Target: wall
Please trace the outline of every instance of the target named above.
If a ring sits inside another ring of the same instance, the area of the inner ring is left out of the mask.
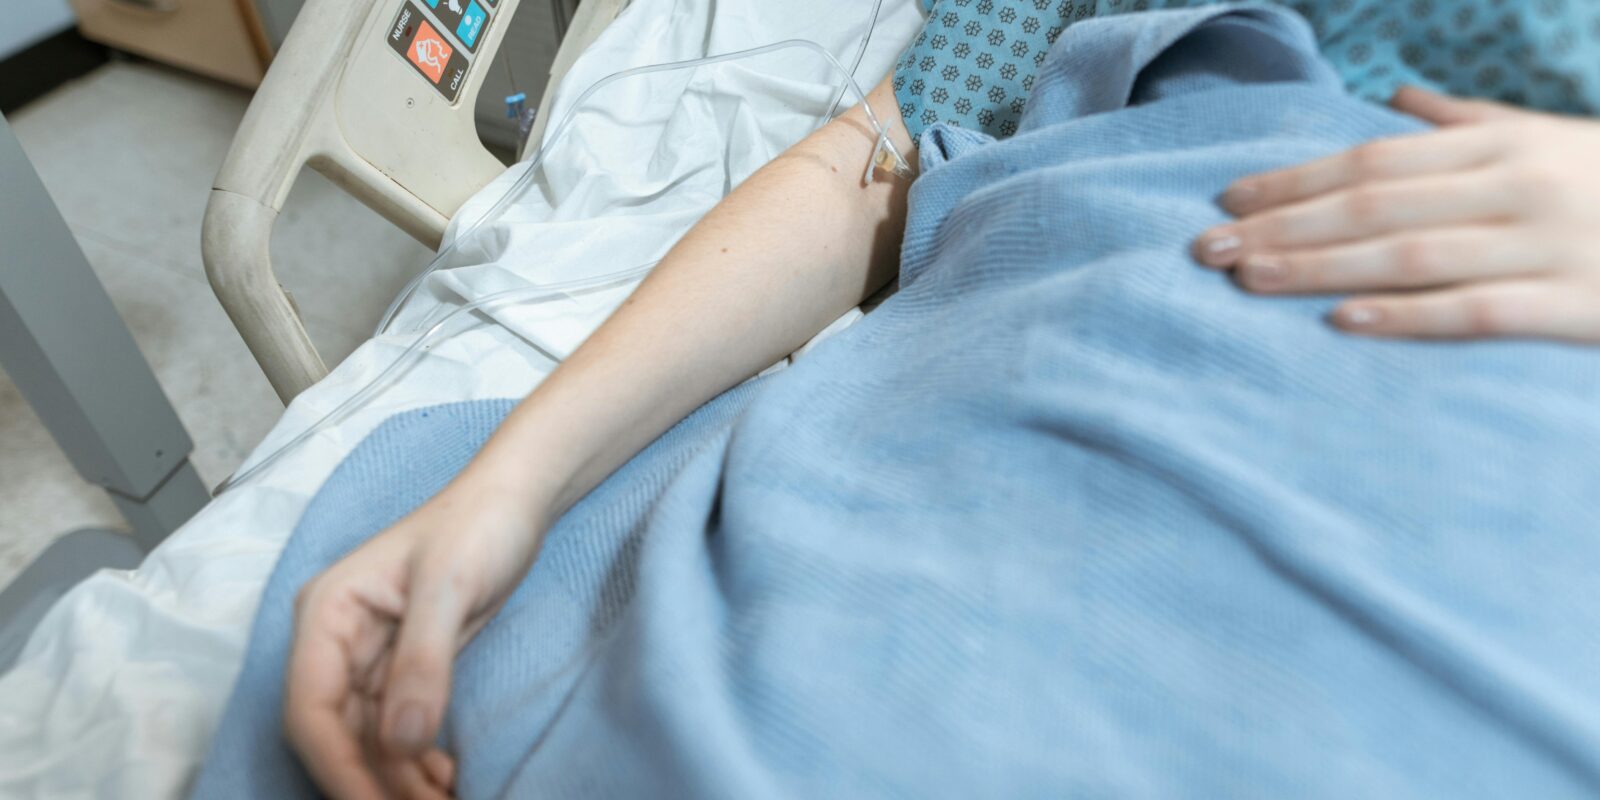
[[[305,0],[256,0],[256,7],[269,40],[275,50],[281,45]]]
[[[66,0],[18,0],[14,2],[6,1],[5,24],[0,26],[0,59],[8,58],[40,40],[69,28],[73,24],[74,16]]]
[[[528,107],[537,108],[549,78],[549,73],[559,41],[555,31],[550,0],[522,0],[499,50],[491,64],[474,112],[480,139],[502,159],[513,159],[520,142],[516,123],[507,119],[504,98],[513,91],[511,76],[517,79],[516,90],[526,94]]]

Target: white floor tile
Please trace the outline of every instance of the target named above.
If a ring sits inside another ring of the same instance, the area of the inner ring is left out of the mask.
[[[13,385],[0,374],[0,587],[6,583],[59,536],[83,527],[115,527],[122,522],[108,497],[101,491],[89,489],[51,439],[38,417]]]
[[[196,445],[191,458],[207,484],[215,484],[233,470],[283,410],[206,283],[199,249],[201,222],[211,184],[250,98],[243,91],[154,65],[119,61],[28,105],[8,120],[168,394]],[[425,266],[430,252],[309,170],[292,191],[270,243],[279,280],[294,291],[312,340],[332,366],[364,340],[391,297],[411,274]],[[58,535],[89,525],[117,527],[122,523],[102,491],[79,479],[12,385],[0,375],[0,587]]]

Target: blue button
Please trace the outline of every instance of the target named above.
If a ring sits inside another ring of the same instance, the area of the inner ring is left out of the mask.
[[[488,15],[486,11],[476,2],[470,2],[456,30],[457,38],[469,49],[474,48]]]
[[[440,0],[424,0],[429,6],[430,8],[435,9],[437,8]]]

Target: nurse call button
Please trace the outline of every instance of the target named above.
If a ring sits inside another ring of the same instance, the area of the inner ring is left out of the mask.
[[[390,46],[408,62],[448,100],[455,101],[470,63],[424,16],[421,10],[414,3],[406,2],[386,34]]]
[[[406,54],[407,58],[436,85],[440,82],[446,66],[454,49],[438,34],[428,22],[420,20],[418,29]]]

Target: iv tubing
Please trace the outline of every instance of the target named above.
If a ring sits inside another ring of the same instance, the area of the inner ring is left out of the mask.
[[[846,75],[848,79],[853,79],[860,66],[875,30],[879,15],[881,10],[882,0],[875,0],[866,31],[864,33],[858,46],[849,71]],[[839,112],[839,105],[843,100],[846,93],[846,86],[841,82],[827,113],[819,124],[818,129],[829,121]]]
[[[572,292],[607,288],[642,278],[657,262],[649,263],[601,276],[592,276],[577,280],[508,290],[491,294],[453,310],[427,328],[392,362],[385,367],[368,383],[291,440],[257,463],[229,477],[215,489],[214,494],[219,495],[259,473],[324,429],[328,424],[366,402],[390,380],[441,336],[452,322],[471,313],[508,302],[525,302],[571,296]]]
[[[521,176],[495,203],[436,255],[427,268],[411,279],[387,309],[374,335],[385,335],[395,316],[428,276],[435,272],[461,241],[470,238],[486,222],[499,218],[511,201],[525,193],[545,156],[569,129],[578,109],[598,90],[618,80],[639,75],[713,64],[799,47],[820,53],[843,79],[823,124],[831,119],[846,91],[853,92],[878,136],[863,180],[870,183],[875,168],[910,172],[904,158],[894,146],[885,127],[876,116],[854,76],[878,20],[883,0],[875,0],[867,29],[858,48],[850,71],[846,71],[837,58],[815,41],[791,39],[749,49],[688,60],[633,68],[608,75],[585,89],[541,147]],[[317,434],[333,422],[370,399],[460,317],[501,303],[543,300],[613,286],[642,278],[659,262],[651,262],[600,275],[497,292],[456,308],[426,328],[401,354],[370,381],[298,435],[256,463],[227,477],[214,491],[216,496],[250,479]]]
[[[582,105],[600,89],[622,79],[641,75],[720,63],[798,47],[811,50],[823,56],[843,78],[840,95],[848,88],[862,106],[871,125],[879,134],[873,157],[869,159],[867,178],[868,182],[879,151],[888,150],[897,168],[906,166],[905,160],[889,139],[887,130],[866,101],[866,96],[851,72],[846,70],[834,55],[820,45],[810,40],[790,39],[743,50],[686,60],[626,69],[609,75],[590,85],[579,96],[515,183],[483,214],[439,252],[425,269],[409,281],[386,310],[375,331],[375,335],[386,334],[394,318],[427,277],[440,268],[447,257],[454,252],[460,242],[469,238],[485,223],[499,217],[512,200],[520,197],[532,183],[539,166],[550,150],[566,133]],[[866,37],[875,28],[883,0],[875,0]],[[865,37],[856,62],[865,53]]]

